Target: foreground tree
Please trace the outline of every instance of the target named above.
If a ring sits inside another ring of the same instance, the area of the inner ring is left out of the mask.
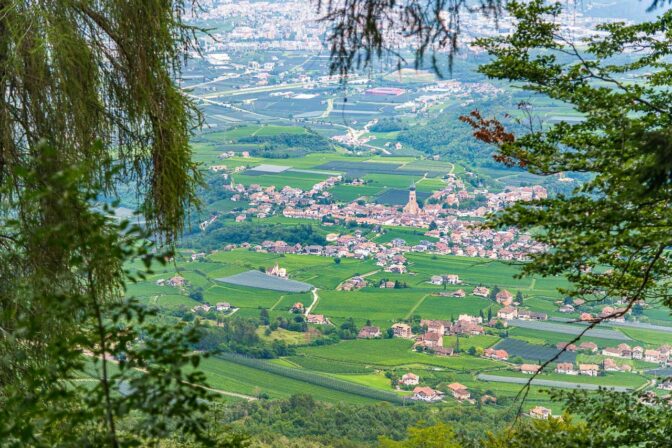
[[[654,21],[635,25],[612,23],[599,26],[602,35],[579,42],[572,41],[558,24],[561,6],[536,0],[526,4],[511,2],[507,8],[519,24],[511,35],[478,41],[495,59],[479,69],[487,76],[523,84],[523,88],[571,105],[584,119],[574,124],[563,122],[550,126],[537,126],[531,120],[526,134],[517,136],[507,132],[499,118],[486,119],[476,112],[463,119],[474,127],[476,137],[497,147],[496,159],[509,166],[519,166],[535,174],[546,176],[567,172],[587,173],[591,178],[574,189],[573,195],[516,204],[489,222],[492,227],[516,226],[524,230],[539,229],[535,237],[550,247],[547,252],[532,255],[532,262],[523,266],[524,274],[564,275],[572,282],[572,287],[561,292],[599,304],[608,299],[620,302],[623,306],[607,316],[596,317],[587,328],[592,328],[606,319],[625,316],[639,302],[672,306],[670,251],[672,220],[672,170],[670,144],[672,117],[670,85],[672,81],[672,66],[666,60],[672,52],[672,39],[668,33],[672,12],[667,12]],[[638,73],[638,82],[624,82],[625,75]]]
[[[186,9],[182,1],[83,1],[46,2],[3,0],[0,9],[0,446],[120,446],[149,443],[166,437],[175,428],[194,441],[205,440],[199,418],[207,404],[202,375],[191,370],[200,360],[188,349],[197,337],[196,329],[155,325],[148,310],[123,296],[125,283],[149,269],[153,261],[165,262],[170,254],[159,254],[146,242],[148,236],[171,243],[183,228],[186,207],[195,202],[194,190],[200,179],[190,158],[188,142],[191,128],[199,123],[197,113],[175,84],[185,52],[194,48],[194,30],[181,22]],[[102,196],[113,197],[119,185],[138,198],[146,230],[114,218],[110,207],[98,202]],[[124,262],[133,257],[143,260],[144,268],[125,273]]]
[[[582,116],[581,122],[546,125],[536,120],[530,104],[521,104],[516,117],[485,117],[477,110],[462,119],[473,127],[475,137],[496,147],[495,160],[509,166],[516,166],[545,177],[567,172],[582,173],[588,180],[575,188],[571,195],[516,204],[488,221],[491,228],[517,227],[523,230],[535,230],[535,237],[549,247],[546,252],[533,255],[531,262],[523,266],[524,275],[566,276],[573,284],[561,293],[594,303],[617,302],[621,306],[609,315],[596,317],[586,326],[585,332],[607,319],[623,317],[634,308],[656,303],[672,308],[671,280],[672,211],[672,92],[672,65],[669,61],[672,50],[672,12],[668,12],[641,24],[607,23],[599,26],[597,36],[576,42],[561,26],[562,6],[558,3],[535,0],[528,2],[506,2],[506,12],[515,19],[511,34],[476,41],[493,59],[479,70],[490,78],[505,80],[573,108]],[[331,35],[335,72],[343,73],[393,51],[388,36],[407,35],[413,37],[415,28],[398,19],[399,30],[389,18],[405,12],[404,6],[422,4],[352,0],[347,7],[331,13],[338,19]],[[583,443],[559,440],[552,446],[615,446],[620,445],[665,446],[658,433],[635,433],[632,425],[646,423],[648,428],[661,420],[663,429],[669,431],[669,419],[661,406],[640,407],[638,397],[624,396],[610,426],[598,417],[599,410],[618,403],[618,399],[608,395],[610,401],[593,401],[576,397],[569,400],[571,411],[587,414],[607,433],[585,432],[578,426],[563,426],[552,422],[520,435],[518,447],[535,439],[534,434],[574,431]],[[439,30],[446,25],[445,15],[451,16],[455,2],[436,2],[437,9],[416,9],[430,13],[410,16],[426,30]],[[416,61],[435,48],[419,35],[415,42]],[[634,435],[631,439],[618,440],[605,437],[613,432]],[[507,129],[523,126],[527,131],[516,135]],[[374,32],[373,26],[382,23],[387,25]],[[360,52],[350,50],[360,43]],[[505,436],[500,446],[509,446]]]

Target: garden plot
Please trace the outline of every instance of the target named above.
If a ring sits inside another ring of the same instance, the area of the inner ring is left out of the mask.
[[[302,282],[271,276],[256,270],[251,270],[242,273],[227,277],[215,279],[220,282],[242,286],[286,292],[305,292],[311,289],[312,285]]]
[[[531,360],[545,362],[557,355],[561,351],[556,348],[532,344],[519,340],[511,338],[506,338],[499,342],[494,348],[500,350],[506,350],[510,357],[520,357],[526,360]],[[570,352],[562,352],[557,360],[559,362],[570,362],[574,363],[576,360],[576,353]]]

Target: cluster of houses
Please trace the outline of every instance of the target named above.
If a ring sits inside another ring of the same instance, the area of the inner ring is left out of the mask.
[[[167,286],[179,288],[186,286],[186,282],[185,278],[179,275],[175,275],[169,279],[159,279],[155,282],[157,286]]]
[[[631,359],[644,361],[656,364],[667,365],[672,365],[672,345],[663,345],[655,349],[646,349],[640,346],[632,347],[624,342],[614,347],[606,347],[599,351],[598,347],[594,342],[583,342],[579,345],[561,343],[557,344],[557,348],[571,352],[582,351],[594,354],[599,352],[604,356],[610,358]],[[615,365],[613,359],[604,359],[604,366],[606,371],[617,371],[616,369],[623,371],[629,371],[630,366],[626,364],[621,366]]]
[[[220,302],[213,306],[207,303],[200,304],[193,307],[191,310],[194,313],[207,313],[211,311],[222,312],[227,312],[233,309],[230,303],[226,302]]]
[[[645,349],[639,346],[630,347],[628,344],[622,343],[615,347],[607,347],[601,350],[601,354],[608,357],[626,359],[642,360],[647,362],[659,364],[663,365],[667,364],[672,366],[672,345],[663,345],[656,349]]]
[[[600,366],[597,364],[579,363],[576,368],[573,363],[569,362],[562,362],[556,364],[555,372],[560,374],[573,375],[599,376],[600,371]]]
[[[430,283],[434,285],[456,285],[460,283],[459,275],[453,274],[445,274],[443,275],[433,275],[430,279]]]
[[[623,307],[619,307],[605,306],[600,312],[595,315],[587,312],[582,312],[579,317],[580,320],[589,322],[598,319],[617,322],[624,322],[627,314],[631,313],[631,311]]]
[[[467,191],[460,180],[453,177],[446,178],[447,186],[431,196],[431,200],[421,208],[416,206],[415,190],[409,191],[409,202],[401,211],[397,206],[356,202],[334,204],[328,189],[344,181],[341,176],[333,176],[316,184],[308,191],[286,186],[280,189],[273,186],[262,188],[258,183],[247,186],[240,184],[232,184],[225,187],[233,192],[232,201],[248,200],[248,208],[236,216],[236,221],[243,221],[252,216],[264,218],[281,211],[284,217],[320,220],[325,223],[354,221],[360,224],[429,228],[431,223],[437,227],[425,234],[438,238],[438,242],[410,246],[402,245],[404,251],[416,250],[444,254],[462,255],[507,260],[525,260],[528,254],[545,250],[544,246],[536,242],[528,235],[513,229],[499,231],[483,228],[464,218],[482,217],[491,212],[500,210],[511,202],[544,198],[547,194],[543,187],[507,187],[503,193],[491,193],[486,190]],[[485,198],[482,205],[474,209],[455,209],[462,202],[477,196]],[[213,217],[201,224],[208,226],[217,217]]]
[[[421,401],[430,402],[441,401],[444,397],[444,393],[426,386],[420,386],[420,377],[410,372],[402,376],[398,383],[405,386],[416,386],[413,390],[412,399]],[[471,401],[469,392],[466,386],[459,383],[450,383],[447,387],[455,399],[459,401]]]
[[[535,406],[528,412],[528,416],[535,419],[547,420],[551,417],[553,417],[552,412],[550,409],[540,406]]]
[[[363,277],[359,276],[355,276],[347,280],[340,285],[336,290],[349,291],[360,289],[366,287],[368,283]]]
[[[533,311],[519,308],[519,303],[514,301],[514,297],[508,290],[504,289],[496,294],[495,299],[502,307],[497,313],[497,317],[506,321],[517,319],[522,320],[531,320],[544,321],[548,319],[548,315],[546,313]],[[488,293],[487,288],[484,288]]]
[[[484,333],[484,328],[481,326],[482,322],[482,318],[468,315],[462,313],[454,323],[448,320],[421,320],[420,325],[426,329],[424,333],[416,335],[412,332],[412,327],[408,324],[399,322],[392,325],[392,332],[394,337],[396,337],[415,340],[414,348],[430,349],[434,354],[442,356],[452,356],[454,351],[452,347],[444,347],[443,338],[450,335],[479,335]]]

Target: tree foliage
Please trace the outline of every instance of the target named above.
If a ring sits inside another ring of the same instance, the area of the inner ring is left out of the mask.
[[[446,54],[450,68],[454,57],[459,49],[459,39],[461,32],[460,14],[467,12],[477,12],[496,19],[501,13],[501,2],[497,0],[409,0],[405,1],[393,0],[314,0],[322,21],[328,25],[327,38],[330,49],[330,71],[345,77],[354,70],[369,67],[378,60],[392,58],[400,67],[407,62],[398,43],[399,38],[412,42],[415,51],[413,63],[416,68],[421,67],[428,56],[431,67],[440,74],[440,54]]]
[[[200,360],[189,348],[196,338],[196,328],[162,323],[136,301],[123,299],[126,283],[146,274],[154,262],[165,263],[172,255],[148,243],[150,239],[172,242],[183,229],[186,208],[196,203],[195,188],[200,179],[188,147],[190,131],[200,120],[192,104],[175,83],[187,51],[195,49],[194,30],[183,23],[186,5],[183,1],[77,1],[47,2],[0,0],[0,292],[0,446],[122,446],[155,443],[177,430],[193,443],[204,441],[200,417],[208,404],[203,375],[192,370]],[[143,227],[115,218],[112,199],[119,184],[132,185],[145,223]],[[142,267],[132,271],[124,271],[126,261],[136,259]]]
[[[511,35],[479,41],[495,59],[480,70],[490,77],[522,83],[524,88],[572,105],[585,119],[575,125],[564,122],[542,128],[531,126],[526,133],[503,139],[492,135],[499,133],[496,122],[476,118],[473,124],[482,137],[499,147],[498,159],[507,164],[520,166],[535,174],[551,175],[566,171],[590,173],[592,177],[574,190],[573,195],[515,204],[490,222],[493,227],[516,226],[524,230],[537,229],[535,237],[551,249],[532,256],[532,262],[523,267],[524,274],[565,275],[573,284],[565,294],[599,303],[608,298],[621,300],[625,306],[609,317],[624,316],[639,301],[648,300],[672,306],[669,284],[671,269],[669,250],[671,218],[669,206],[672,198],[672,168],[662,159],[669,160],[669,129],[672,117],[669,107],[671,95],[668,89],[672,75],[672,67],[666,60],[672,50],[672,41],[658,33],[668,27],[672,14],[667,12],[654,21],[635,25],[612,23],[598,26],[605,35],[580,42],[571,41],[554,19],[561,13],[560,7],[537,1],[527,4],[511,3],[508,8],[519,24]],[[624,83],[624,75],[644,72],[637,83]],[[618,56],[631,50],[639,50],[625,57]]]

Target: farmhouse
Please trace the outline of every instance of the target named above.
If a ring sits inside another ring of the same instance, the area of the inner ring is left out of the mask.
[[[632,358],[635,359],[643,359],[644,355],[644,349],[640,346],[636,346],[632,348]]]
[[[555,368],[556,373],[562,374],[573,375],[577,375],[578,371],[575,369],[573,364],[571,363],[558,363]]]
[[[486,287],[478,286],[477,288],[476,286],[472,292],[473,295],[487,298],[490,294],[490,290]]]
[[[354,277],[344,282],[341,286],[340,289],[344,291],[350,291],[363,288],[367,286],[367,283],[365,279],[361,277]]]
[[[420,380],[420,378],[416,375],[412,373],[408,373],[403,375],[400,381],[401,384],[409,386],[412,385],[418,385]]]
[[[605,356],[621,358],[629,359],[632,358],[632,349],[626,344],[620,344],[616,347],[607,347],[602,350],[602,354]]]
[[[200,253],[195,253],[191,255],[191,259],[192,261],[196,261],[200,259],[202,259],[206,257],[206,254],[202,252]]]
[[[434,348],[443,346],[443,333],[428,332],[418,337],[416,345],[422,346],[428,348]]]
[[[413,395],[412,399],[424,401],[428,402],[439,401],[443,398],[441,392],[440,392],[428,387],[421,387],[419,386],[414,388]]]
[[[231,305],[229,303],[225,302],[220,302],[215,305],[216,311],[228,311],[230,308],[231,310]]]
[[[437,347],[433,349],[434,354],[440,356],[452,356],[454,353],[454,349],[451,347]]]
[[[484,331],[483,327],[472,321],[468,320],[458,320],[452,327],[452,333],[466,335],[477,335],[484,334]]]
[[[577,348],[576,344],[572,344],[564,342],[560,342],[556,344],[556,348],[560,350],[563,350],[569,352],[576,352]]]
[[[551,410],[547,408],[540,406],[536,406],[529,411],[529,415],[531,418],[547,420],[550,417],[552,417]]]
[[[200,311],[208,313],[212,307],[208,304],[207,303],[205,304],[197,305],[192,308],[192,312],[196,313]]]
[[[393,264],[386,268],[385,271],[393,273],[397,273],[402,274],[407,272],[407,269],[405,265],[401,264]]]
[[[458,298],[462,298],[466,296],[466,294],[464,290],[462,289],[458,289],[458,290],[453,292],[451,295],[453,297]]]
[[[377,338],[381,337],[381,332],[379,327],[373,326],[365,326],[359,331],[358,336],[358,338],[365,339]]]
[[[627,364],[618,365],[613,359],[608,358],[603,360],[603,365],[604,371],[609,372],[628,372],[632,371],[632,367]]]
[[[592,321],[594,318],[592,314],[584,312],[583,311],[580,315],[580,320],[583,321]]]
[[[595,343],[591,342],[583,342],[578,346],[579,350],[584,351],[595,353],[598,351],[598,347]]]
[[[484,350],[484,357],[501,360],[505,361],[508,360],[509,356],[507,351],[503,350],[499,350],[491,348],[488,348]]]
[[[581,375],[594,376],[598,376],[599,372],[599,366],[596,364],[579,364],[579,372]]]
[[[544,321],[548,319],[548,317],[546,313],[535,312],[527,310],[519,310],[518,313],[518,319],[525,320],[533,320]]]
[[[443,277],[446,283],[453,285],[459,284],[460,283],[459,276],[455,274],[449,274]]]
[[[320,314],[308,314],[306,317],[306,321],[311,324],[324,325],[328,323],[324,315]]]
[[[303,313],[304,309],[305,309],[303,304],[301,302],[297,302],[291,307],[290,311],[293,313]]]
[[[573,313],[575,310],[573,306],[568,304],[564,304],[566,305],[562,305],[558,308],[558,312],[563,313]]]
[[[450,334],[451,329],[453,324],[449,321],[441,320],[434,320],[422,319],[420,323],[421,326],[426,327],[427,331],[444,335]]]
[[[412,330],[410,326],[406,324],[402,323],[396,323],[391,326],[394,336],[408,339],[413,337]]]
[[[672,380],[669,380],[669,379],[662,382],[658,385],[658,388],[664,390],[668,391],[672,391]]]
[[[176,287],[181,287],[185,286],[186,281],[185,280],[182,276],[176,275],[170,279],[166,282],[169,286]]]
[[[502,308],[497,312],[497,317],[506,320],[511,320],[517,317],[518,313],[517,309],[513,307],[509,306],[506,306]]]
[[[430,283],[436,285],[442,285],[443,283],[443,277],[438,275],[432,275],[430,279]]]
[[[505,306],[511,305],[513,301],[513,296],[508,290],[504,289],[505,290],[502,290],[496,294],[496,301],[501,304]]]
[[[658,350],[648,349],[644,351],[644,357],[643,359],[648,362],[654,363],[658,363],[664,360],[661,354]]]
[[[523,364],[520,366],[520,370],[522,373],[531,374],[537,373],[540,369],[541,368],[539,365],[533,364]]]
[[[467,387],[459,383],[452,383],[447,386],[452,392],[454,398],[461,401],[466,400],[470,398],[470,394],[467,389]]]

